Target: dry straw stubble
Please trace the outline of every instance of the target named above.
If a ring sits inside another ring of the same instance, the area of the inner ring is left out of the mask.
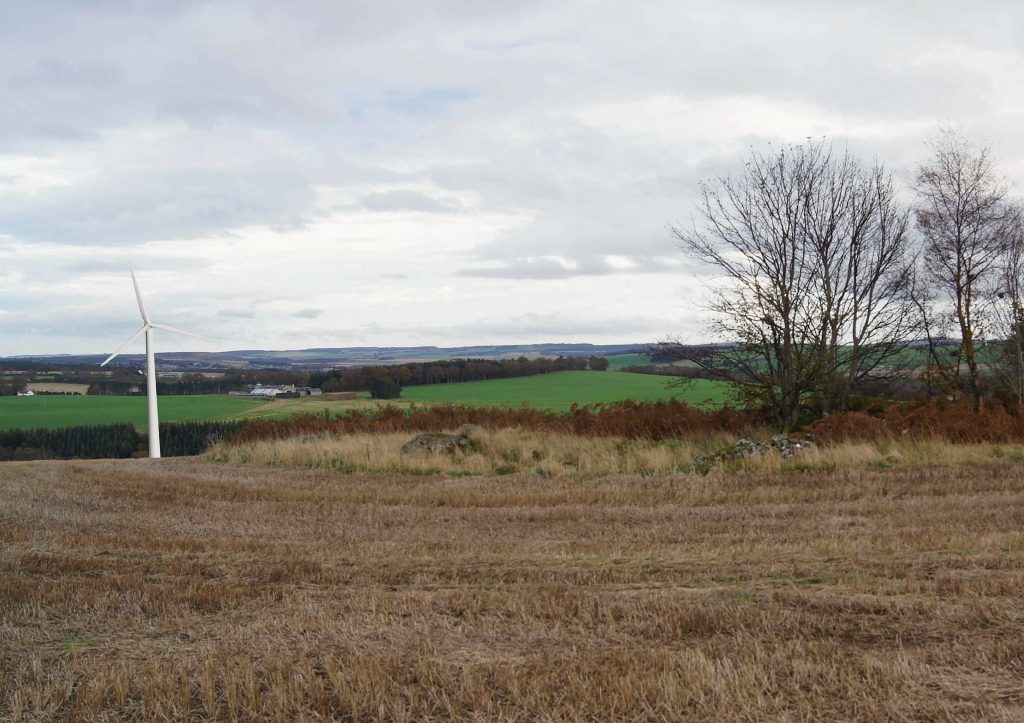
[[[330,469],[289,469],[176,459],[154,461],[10,463],[0,468],[0,673],[6,718],[53,720],[205,718],[222,720],[669,719],[1019,719],[1024,713],[1024,613],[1024,478],[1015,464],[885,469],[873,466],[817,472],[757,470],[606,476],[342,474]]]

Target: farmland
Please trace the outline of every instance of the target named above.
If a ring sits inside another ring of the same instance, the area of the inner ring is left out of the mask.
[[[893,469],[852,465],[810,474],[795,469],[717,470],[707,477],[688,474],[540,475],[341,474],[334,470],[273,468],[190,459],[11,463],[0,466],[0,687],[0,718],[23,720],[221,719],[488,720],[587,719],[1011,720],[1024,716],[1024,632],[1020,592],[1024,585],[1024,479],[1008,457],[986,456],[964,469],[938,460]]]
[[[25,428],[47,428],[128,422],[140,429],[147,427],[147,399],[143,396],[115,396],[41,395],[30,397],[0,397],[0,429]],[[159,403],[161,421],[219,420],[233,417],[260,404],[256,401],[223,395],[161,396]]]
[[[618,370],[624,367],[631,366],[642,366],[651,364],[650,356],[646,354],[619,354],[606,357],[609,364],[609,368],[613,370]]]
[[[557,412],[567,411],[573,403],[588,404],[629,399],[640,401],[679,398],[696,404],[709,400],[720,403],[728,398],[727,386],[715,382],[699,381],[689,389],[667,389],[665,377],[614,372],[566,371],[530,377],[408,387],[403,390],[401,399],[392,402],[400,405],[445,403],[506,406],[523,404]],[[146,398],[109,396],[36,396],[32,397],[0,397],[0,429],[39,427],[49,428],[87,424],[130,422],[140,429],[146,427]],[[277,418],[305,412],[319,413],[326,409],[333,413],[382,404],[364,396],[358,399],[328,402],[318,398],[282,399],[271,402],[219,395],[162,396],[159,401],[161,421],[241,419],[262,417]]]
[[[447,402],[476,405],[512,405],[523,404],[553,411],[566,411],[574,404],[591,404],[629,399],[637,401],[650,401],[677,398],[693,403],[701,403],[708,400],[721,404],[729,398],[727,385],[698,379],[692,387],[684,389],[668,388],[666,377],[618,372],[565,371],[536,376],[454,384],[409,387],[402,392],[402,399],[418,402]]]

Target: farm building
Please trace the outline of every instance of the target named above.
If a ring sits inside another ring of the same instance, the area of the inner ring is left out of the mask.
[[[231,395],[255,397],[268,399],[279,398],[295,398],[305,396],[322,396],[322,390],[318,388],[304,387],[297,387],[294,385],[271,385],[265,386],[261,384],[257,384],[249,387],[248,393],[231,392]]]
[[[273,398],[283,394],[293,394],[297,388],[293,385],[265,386],[258,384],[249,388],[248,396]]]

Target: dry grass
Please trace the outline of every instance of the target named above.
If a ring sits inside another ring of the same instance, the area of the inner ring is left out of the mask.
[[[678,475],[705,468],[693,460],[730,444],[737,438],[733,435],[721,434],[660,441],[595,437],[511,429],[481,430],[473,436],[478,448],[466,453],[422,453],[401,455],[401,446],[415,435],[408,433],[313,435],[215,445],[207,456],[215,461],[249,465],[322,469],[371,474],[416,474],[477,475],[534,474],[544,477],[567,476],[585,479],[607,475]],[[807,450],[789,460],[773,453],[720,464],[726,471],[769,472],[802,471],[827,471],[868,466],[895,467],[966,466],[1024,462],[1024,444],[954,444],[932,439],[899,441],[849,442]]]
[[[0,716],[12,720],[284,720],[565,719],[1022,720],[1024,713],[1024,477],[1015,463],[965,467],[841,468],[823,472],[715,471],[708,476],[627,474],[601,477],[362,475],[170,459],[81,462],[8,463],[0,467]]]
[[[244,464],[332,469],[350,472],[400,474],[493,474],[532,473],[544,476],[591,476],[613,474],[670,474],[691,470],[694,455],[706,452],[728,442],[727,437],[654,443],[649,441],[612,439],[510,429],[491,431],[481,430],[472,436],[478,448],[463,454],[425,453],[401,455],[401,446],[415,435],[408,433],[321,435],[216,445],[208,455],[213,460]]]

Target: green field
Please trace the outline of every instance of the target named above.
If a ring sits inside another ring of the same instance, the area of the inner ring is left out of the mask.
[[[147,399],[143,396],[116,396],[39,395],[30,397],[0,397],[0,429],[25,428],[52,428],[70,426],[130,422],[141,430],[147,427]],[[265,402],[222,395],[191,395],[187,396],[164,396],[158,401],[161,422],[226,419],[237,416]]]
[[[615,355],[604,357],[608,360],[610,370],[617,370],[627,366],[645,366],[651,364],[649,355],[643,354],[623,354],[621,355]]]
[[[399,405],[449,403],[482,406],[512,406],[525,405],[556,412],[568,411],[573,404],[591,404],[624,400],[651,401],[677,398],[693,404],[708,402],[719,405],[730,398],[726,384],[701,380],[684,389],[668,388],[666,377],[618,372],[567,371],[528,377],[408,387],[403,389],[401,399],[387,402],[372,401],[365,394],[360,399],[329,402],[313,397],[267,401],[217,395],[165,396],[160,398],[160,420],[166,422],[179,421],[285,417],[300,413],[338,413],[387,403]],[[130,422],[141,430],[147,427],[146,397],[40,395],[31,397],[0,397],[0,429],[68,426]]]
[[[731,398],[730,390],[725,383],[700,380],[685,388],[668,388],[668,377],[620,372],[565,371],[526,377],[405,387],[399,400],[378,401],[369,399],[365,392],[359,399],[336,402],[327,402],[317,398],[283,399],[255,406],[239,415],[243,418],[280,418],[299,413],[321,413],[325,410],[335,413],[384,405],[436,404],[447,403],[477,406],[514,406],[525,405],[556,412],[567,412],[573,404],[592,404],[625,400],[650,401],[677,399],[693,404],[711,403],[718,406]]]
[[[728,385],[700,379],[687,388],[669,388],[667,377],[619,372],[566,371],[534,376],[484,381],[409,387],[403,390],[401,399],[412,402],[431,403],[447,402],[471,405],[527,405],[554,411],[566,411],[574,404],[591,404],[632,399],[638,401],[653,401],[677,398],[690,403],[710,402],[720,404],[729,399]]]

